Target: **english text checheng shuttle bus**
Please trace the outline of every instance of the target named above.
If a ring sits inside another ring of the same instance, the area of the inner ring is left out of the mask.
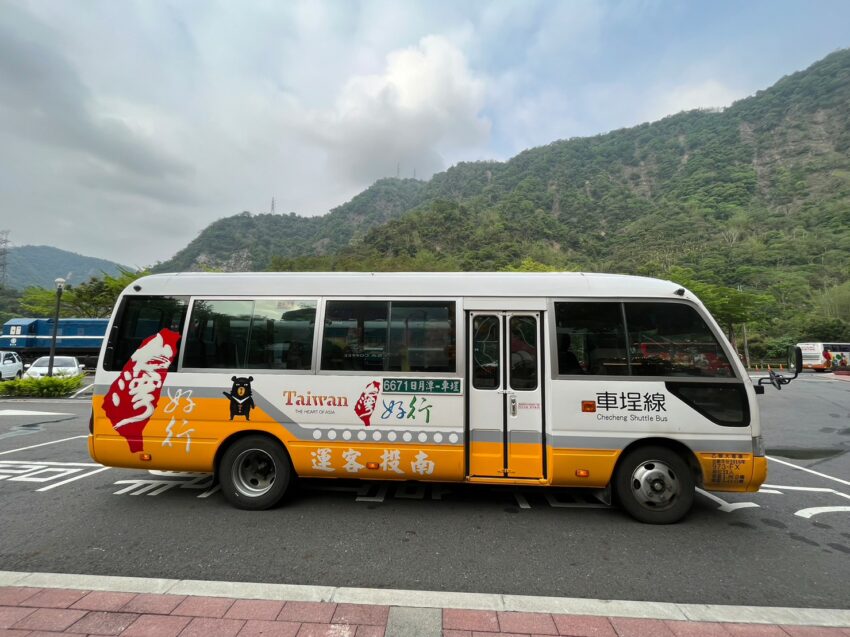
[[[767,476],[754,388],[718,326],[693,294],[670,282],[645,278],[594,274],[367,274],[188,273],[145,276],[123,292],[111,320],[97,369],[89,449],[94,460],[109,466],[217,473],[226,499],[242,509],[263,509],[276,505],[295,477],[442,481],[608,489],[631,515],[648,523],[676,522],[691,509],[695,486],[717,491],[756,491]]]

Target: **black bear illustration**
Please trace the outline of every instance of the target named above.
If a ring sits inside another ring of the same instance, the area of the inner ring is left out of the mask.
[[[251,387],[252,375],[246,378],[233,376],[231,379],[233,383],[230,393],[222,392],[230,401],[230,420],[233,420],[234,416],[243,416],[250,421],[250,412],[254,405]]]

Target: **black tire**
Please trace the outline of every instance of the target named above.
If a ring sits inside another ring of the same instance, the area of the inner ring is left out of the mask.
[[[16,380],[21,380],[22,378],[22,372],[18,371],[16,375]]]
[[[666,447],[646,446],[633,449],[620,461],[614,481],[614,490],[620,504],[631,516],[639,521],[650,524],[670,524],[678,522],[690,512],[693,504],[695,492],[695,482],[691,469],[681,455]]]
[[[289,458],[283,446],[269,437],[261,435],[250,435],[239,439],[227,448],[220,459],[217,474],[224,496],[230,504],[238,508],[248,510],[263,510],[271,508],[278,504],[289,487],[293,471]]]

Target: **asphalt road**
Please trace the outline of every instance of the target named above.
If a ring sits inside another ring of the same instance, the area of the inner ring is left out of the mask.
[[[163,474],[99,467],[88,457],[85,438],[89,409],[87,401],[0,400],[0,570],[31,571],[582,597],[695,603],[850,608],[850,453],[850,383],[809,373],[780,392],[770,388],[759,398],[770,460],[768,483],[758,494],[699,494],[694,512],[684,523],[665,527],[640,525],[618,510],[566,491],[463,486],[307,481],[283,508],[252,514],[229,508],[207,475]]]

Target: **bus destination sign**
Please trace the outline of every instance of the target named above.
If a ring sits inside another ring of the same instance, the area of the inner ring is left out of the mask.
[[[426,379],[404,378],[384,378],[382,384],[382,392],[386,394],[444,394],[461,395],[462,383],[460,379],[440,379],[430,378]]]

